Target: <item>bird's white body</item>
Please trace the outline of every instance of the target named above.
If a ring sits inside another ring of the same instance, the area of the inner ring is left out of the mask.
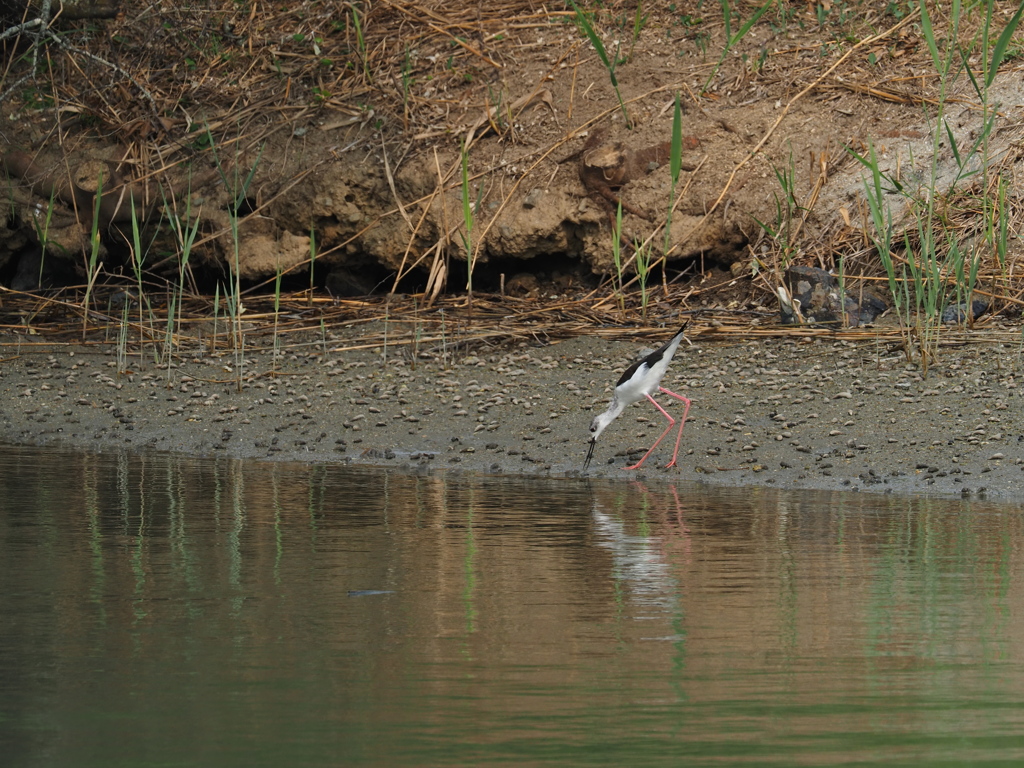
[[[690,400],[661,387],[661,382],[684,336],[685,325],[663,346],[627,369],[617,383],[610,403],[606,411],[595,417],[589,429],[592,435],[586,464],[589,465],[597,439],[608,425],[623,412],[627,406],[644,398],[649,399],[670,422],[666,430],[639,462],[631,468],[639,468],[676,422],[654,399],[653,395],[660,390],[684,402],[686,406],[683,417],[683,425],[690,406]],[[681,425],[679,437],[676,442],[677,453],[683,427]],[[671,462],[668,466],[674,465],[676,458],[675,453]]]

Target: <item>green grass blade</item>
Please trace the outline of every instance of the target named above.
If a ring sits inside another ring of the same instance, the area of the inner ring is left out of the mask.
[[[612,76],[613,85],[615,84],[614,75],[614,66],[610,61],[602,41],[584,13],[576,4],[573,0],[569,0],[576,14],[576,19],[578,24],[583,30],[590,40],[602,62]]]
[[[1024,13],[1024,2],[1022,2],[1003,30],[991,52],[991,57],[985,77],[985,87],[991,86],[1004,57],[1007,49]]]
[[[963,170],[963,160],[961,157],[957,144],[956,139],[947,121],[943,119],[943,125],[945,129],[950,148],[957,166],[961,173]]]
[[[922,1],[919,6],[921,14],[921,23],[922,33],[925,38],[927,44],[936,70],[942,71],[942,64],[935,38],[934,30],[932,26],[926,3]]]
[[[464,220],[467,232],[467,236],[471,236],[473,225],[473,214],[470,201],[468,171],[468,153],[464,143],[461,154],[461,192]]]
[[[461,236],[466,250],[467,270],[468,274],[467,281],[467,292],[472,298],[473,290],[474,253],[472,239],[472,232],[474,224],[474,212],[470,201],[468,167],[468,150],[464,141],[461,147],[461,193],[465,230],[465,234]]]
[[[984,100],[985,95],[981,85],[978,81],[969,63],[970,55],[960,47],[958,49],[960,53],[962,63],[964,68],[979,99]]]
[[[737,32],[735,37],[730,40],[730,47],[739,42],[750,30],[753,26],[769,8],[775,5],[775,0],[769,0],[765,4],[760,7],[743,25]]]
[[[681,110],[680,95],[677,91],[675,99],[670,156],[670,168],[673,191],[678,180],[681,168],[681,150],[682,146],[681,123]]]

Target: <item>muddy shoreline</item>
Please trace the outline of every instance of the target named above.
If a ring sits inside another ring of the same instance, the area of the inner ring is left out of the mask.
[[[668,437],[640,471],[625,470],[661,432],[665,420],[649,405],[633,405],[603,433],[589,471],[583,472],[590,420],[607,405],[613,382],[645,345],[580,338],[544,345],[521,342],[442,355],[425,350],[415,362],[406,348],[352,350],[338,337],[275,353],[272,348],[249,351],[239,392],[234,355],[197,353],[167,367],[133,356],[122,374],[113,348],[64,345],[7,348],[0,370],[0,442],[95,450],[161,450],[191,455],[374,465],[416,472],[465,472],[668,481],[737,486],[848,490],[1018,501],[1024,499],[1024,424],[1020,405],[1021,352],[1016,345],[985,344],[946,350],[925,379],[897,350],[877,344],[819,340],[763,340],[726,345],[701,341],[699,331],[682,347],[663,384],[693,399],[677,467],[664,470],[673,442]],[[681,404],[664,397],[669,412],[679,415]]]

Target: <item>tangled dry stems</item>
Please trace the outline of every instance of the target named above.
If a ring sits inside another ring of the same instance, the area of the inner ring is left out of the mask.
[[[591,55],[571,25],[572,12],[527,0],[472,4],[386,0],[341,5],[308,0],[295,4],[214,2],[198,6],[165,2],[133,7],[105,26],[81,20],[55,30],[51,18],[30,19],[9,30],[8,49],[26,52],[22,58],[10,55],[0,88],[21,95],[17,110],[50,109],[55,123],[42,142],[63,140],[73,121],[92,126],[126,148],[126,158],[143,178],[157,178],[209,151],[249,153],[275,133],[290,131],[315,113],[335,123],[375,123],[386,146],[389,137],[406,136],[422,143],[450,143],[458,136],[471,143],[490,131],[508,136],[513,128],[499,120],[484,85],[518,63],[541,30],[565,41],[552,66]],[[749,155],[733,169],[707,216],[724,204],[739,171],[761,150],[795,104],[809,96],[843,90],[892,103],[936,105],[936,75],[925,67],[913,32],[914,12],[890,23],[870,7],[850,22],[849,40],[825,40],[822,49],[834,51],[811,65],[774,72],[770,64],[759,74],[762,78],[785,77],[791,96]],[[508,334],[543,335],[547,337],[620,323],[604,292],[585,295],[564,319],[565,305],[548,302],[520,302],[504,296],[502,318],[513,316],[523,329],[498,321]],[[847,280],[880,281],[882,271],[865,234],[854,227],[826,229],[798,241],[802,261],[830,268],[837,253],[847,255]],[[1014,263],[1002,264],[987,256],[980,272],[982,292],[1003,306],[1021,306],[1024,287]],[[71,289],[59,300],[4,294],[4,306],[31,318],[34,330],[56,305],[58,314],[84,312]],[[617,109],[613,107],[565,126],[564,135],[537,150],[519,185],[546,158]],[[795,240],[814,211],[822,184],[848,158],[838,149],[821,158],[821,170],[791,235]],[[903,48],[908,54],[883,77],[861,65],[853,53],[877,47]],[[630,97],[630,104],[679,89],[700,109],[703,98],[687,88],[687,76],[711,64],[697,63],[672,83]],[[769,296],[790,254],[769,242],[760,288]],[[968,236],[977,228],[976,211],[950,200],[948,225]],[[719,79],[736,84],[753,76],[750,68],[737,57],[726,62]],[[439,243],[434,252],[402,265],[438,273],[447,243]],[[376,299],[361,303],[327,300],[332,312],[373,311]],[[456,166],[438,170],[437,195],[456,184]],[[458,300],[438,295],[441,284],[433,283],[429,291],[440,307],[456,313]],[[614,2],[594,20],[608,25],[624,6]],[[721,23],[708,18],[703,24],[713,44],[722,37]],[[480,244],[515,188],[491,217],[481,223]],[[278,195],[300,181],[308,170],[282,182]],[[1020,196],[1008,200],[1014,221],[1019,221]],[[487,303],[474,307],[476,322],[487,320]],[[665,302],[691,300],[693,291],[664,297]],[[409,216],[399,203],[383,216]],[[543,75],[525,108],[543,88]],[[193,306],[200,317],[204,303],[197,298]],[[795,50],[776,52],[775,56],[798,55]],[[430,88],[409,88],[412,79]],[[741,15],[759,4],[745,3]],[[1009,168],[1017,156],[1000,160]],[[67,319],[55,316],[56,328]]]

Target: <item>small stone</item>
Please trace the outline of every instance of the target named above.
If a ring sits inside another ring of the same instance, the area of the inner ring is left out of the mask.
[[[534,209],[540,202],[541,198],[543,195],[543,190],[536,188],[532,188],[524,198],[522,204],[525,209]]]

